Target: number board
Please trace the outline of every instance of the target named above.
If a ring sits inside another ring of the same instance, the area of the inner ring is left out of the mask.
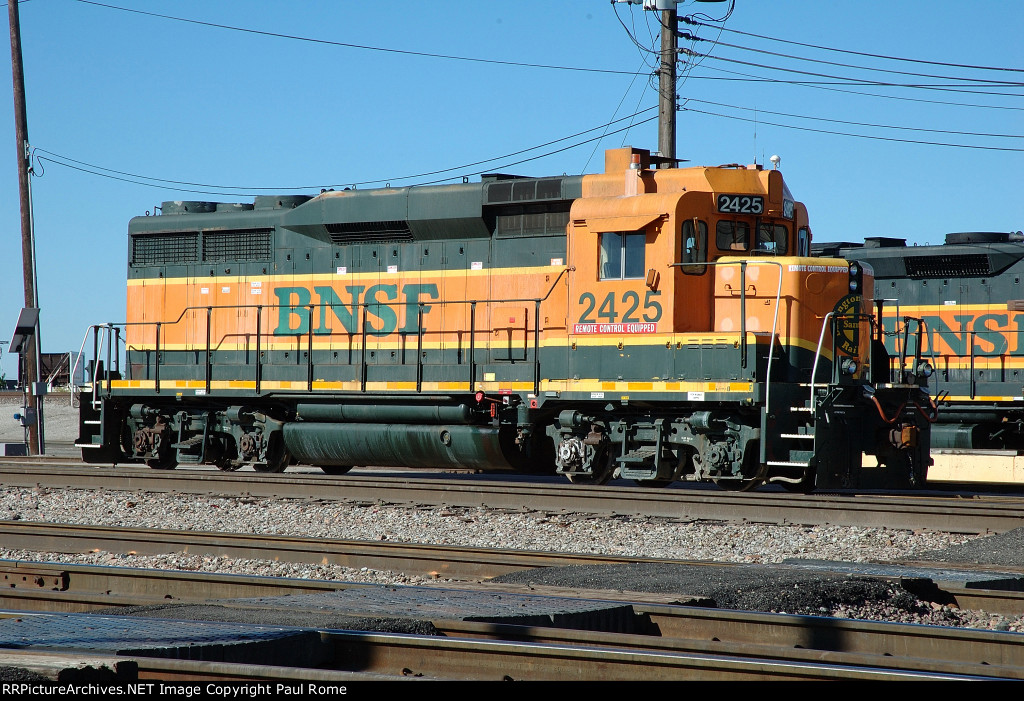
[[[761,196],[726,194],[721,194],[717,196],[717,207],[719,212],[727,213],[750,214],[762,214],[764,211],[764,198]]]

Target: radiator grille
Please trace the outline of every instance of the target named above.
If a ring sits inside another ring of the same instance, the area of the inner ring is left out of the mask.
[[[271,229],[246,229],[242,230],[211,231],[204,232],[203,239],[203,261],[224,261],[229,260],[250,261],[269,260],[271,256]]]
[[[413,235],[407,221],[397,221],[377,221],[325,224],[333,244],[341,244],[370,242],[413,241]]]
[[[195,262],[198,258],[198,232],[176,232],[158,234],[136,235],[132,236],[132,255],[131,259],[133,265],[150,265],[155,264]]]
[[[990,275],[992,271],[988,255],[983,254],[914,256],[905,258],[908,277],[915,278],[982,276]]]

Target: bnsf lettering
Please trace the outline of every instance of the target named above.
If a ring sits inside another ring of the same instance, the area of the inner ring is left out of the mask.
[[[402,303],[392,304],[399,301],[398,284],[381,284],[369,286],[352,285],[345,288],[348,299],[344,301],[332,286],[315,286],[312,292],[306,287],[279,287],[274,290],[278,300],[278,322],[273,334],[278,335],[306,334],[310,331],[311,309],[316,318],[313,334],[328,335],[343,330],[349,333],[360,333],[359,323],[361,305],[365,306],[362,316],[366,333],[377,336],[386,336],[397,331],[404,333],[418,333],[418,313],[420,302],[427,300],[437,300],[440,296],[435,283],[403,285],[401,289]],[[404,314],[405,322],[401,329],[398,328],[399,314],[396,306],[405,306]],[[423,304],[424,316],[432,309],[432,305]]]
[[[935,315],[922,315],[926,330],[922,350],[926,355],[932,353],[940,355],[969,356],[972,352],[976,355],[997,356],[1007,354],[1024,355],[1024,314],[987,313],[978,315],[956,314],[945,318]],[[896,334],[897,318],[886,316],[883,321],[885,332],[885,346],[891,354],[898,352],[898,345],[903,343],[902,334]],[[908,341],[908,352],[915,352],[916,340],[912,334]]]

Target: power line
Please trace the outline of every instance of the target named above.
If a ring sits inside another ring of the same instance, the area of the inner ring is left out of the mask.
[[[745,82],[760,82],[799,86],[853,95],[937,105],[999,110],[1024,111],[1024,107],[1017,107],[1002,105],[991,105],[945,101],[896,95],[889,95],[842,89],[838,87],[839,83],[825,83],[821,81],[799,81],[765,77],[708,66],[703,66],[707,70],[743,77],[735,78],[727,78],[712,76],[692,76],[692,79]]]
[[[1024,148],[1018,148],[961,144],[903,139],[890,137],[842,132],[763,121],[759,119],[758,124],[810,132],[882,141],[955,148],[1007,152],[1024,152]],[[752,122],[752,119],[690,108],[684,105],[680,110],[728,119],[748,122]]]
[[[1024,68],[1016,68],[963,64],[893,56],[856,51],[806,43],[732,29],[725,29],[724,31],[760,39],[821,50],[881,59],[940,66],[978,70],[986,70],[1012,72],[1024,72]],[[680,17],[680,20],[692,25],[712,27],[707,24]]]
[[[33,151],[47,156],[36,156],[41,162],[50,163],[78,171],[118,181],[181,192],[197,194],[224,196],[255,196],[261,192],[283,192],[368,185],[427,177],[458,171],[510,158],[574,138],[607,127],[603,125],[562,138],[500,156],[450,168],[407,176],[330,185],[316,185],[293,187],[250,187],[209,184],[159,178],[117,170],[78,160],[39,148]],[[435,184],[463,177],[482,175],[493,168],[507,168],[536,160],[572,149],[630,129],[634,126],[656,120],[655,116],[637,123],[632,123],[613,131],[537,155],[472,172],[416,183],[410,186]],[[634,118],[656,108],[652,107],[608,123],[613,124]],[[201,190],[192,188],[211,188]]]
[[[810,116],[752,108],[692,98],[688,98],[687,102],[693,102],[701,104],[710,105],[765,114],[856,126],[862,126],[874,128],[909,131],[967,136],[1016,139],[1024,139],[1024,135],[961,131],[933,129],[921,127],[911,127],[852,121]]]
[[[1015,97],[1024,97],[1024,95],[1017,93],[1002,93],[969,89],[949,84],[920,84],[898,83],[848,78],[847,77],[780,67],[727,58],[710,54],[698,54],[696,55],[719,61],[807,76],[830,79],[825,85],[860,85],[869,86],[937,90],[941,91],[981,95]],[[986,84],[973,87],[999,87],[999,84]],[[1019,86],[1024,87],[1023,83],[1018,83]]]
[[[253,29],[174,16],[112,5],[91,0],[74,0],[80,3],[114,10],[208,27],[296,41],[370,51],[476,63],[566,71],[619,75],[636,75],[632,72],[617,70],[531,63],[414,51],[326,40]]]
[[[634,76],[615,109],[612,116],[613,120],[621,107],[626,98],[636,81],[636,76]],[[594,141],[594,147],[581,172],[585,172],[594,156],[600,144],[600,140]],[[640,103],[643,99],[643,91],[641,91],[640,101],[637,105],[637,110],[630,119],[640,113]],[[610,125],[614,123],[614,121],[605,126],[605,133]],[[624,135],[625,140],[628,131]],[[654,109],[653,107],[648,109]]]
[[[811,58],[753,48],[714,40],[716,44],[730,48],[762,54],[794,60],[860,70],[902,75],[979,83],[989,86],[1007,85],[1009,86],[1024,87],[1024,83],[1017,81],[1000,81],[977,78],[930,74],[863,66]],[[683,39],[702,42],[707,40],[690,34],[686,32],[680,32],[679,36]]]

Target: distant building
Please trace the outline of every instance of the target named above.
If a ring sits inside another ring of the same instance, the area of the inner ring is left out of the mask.
[[[81,362],[75,367],[76,361],[80,354],[76,352],[66,352],[62,353],[40,353],[40,378],[47,383],[49,389],[66,388],[71,384],[71,371],[75,371],[75,385],[81,385],[84,381],[85,366]],[[18,366],[18,373],[19,379],[24,377],[23,356],[20,356]]]

